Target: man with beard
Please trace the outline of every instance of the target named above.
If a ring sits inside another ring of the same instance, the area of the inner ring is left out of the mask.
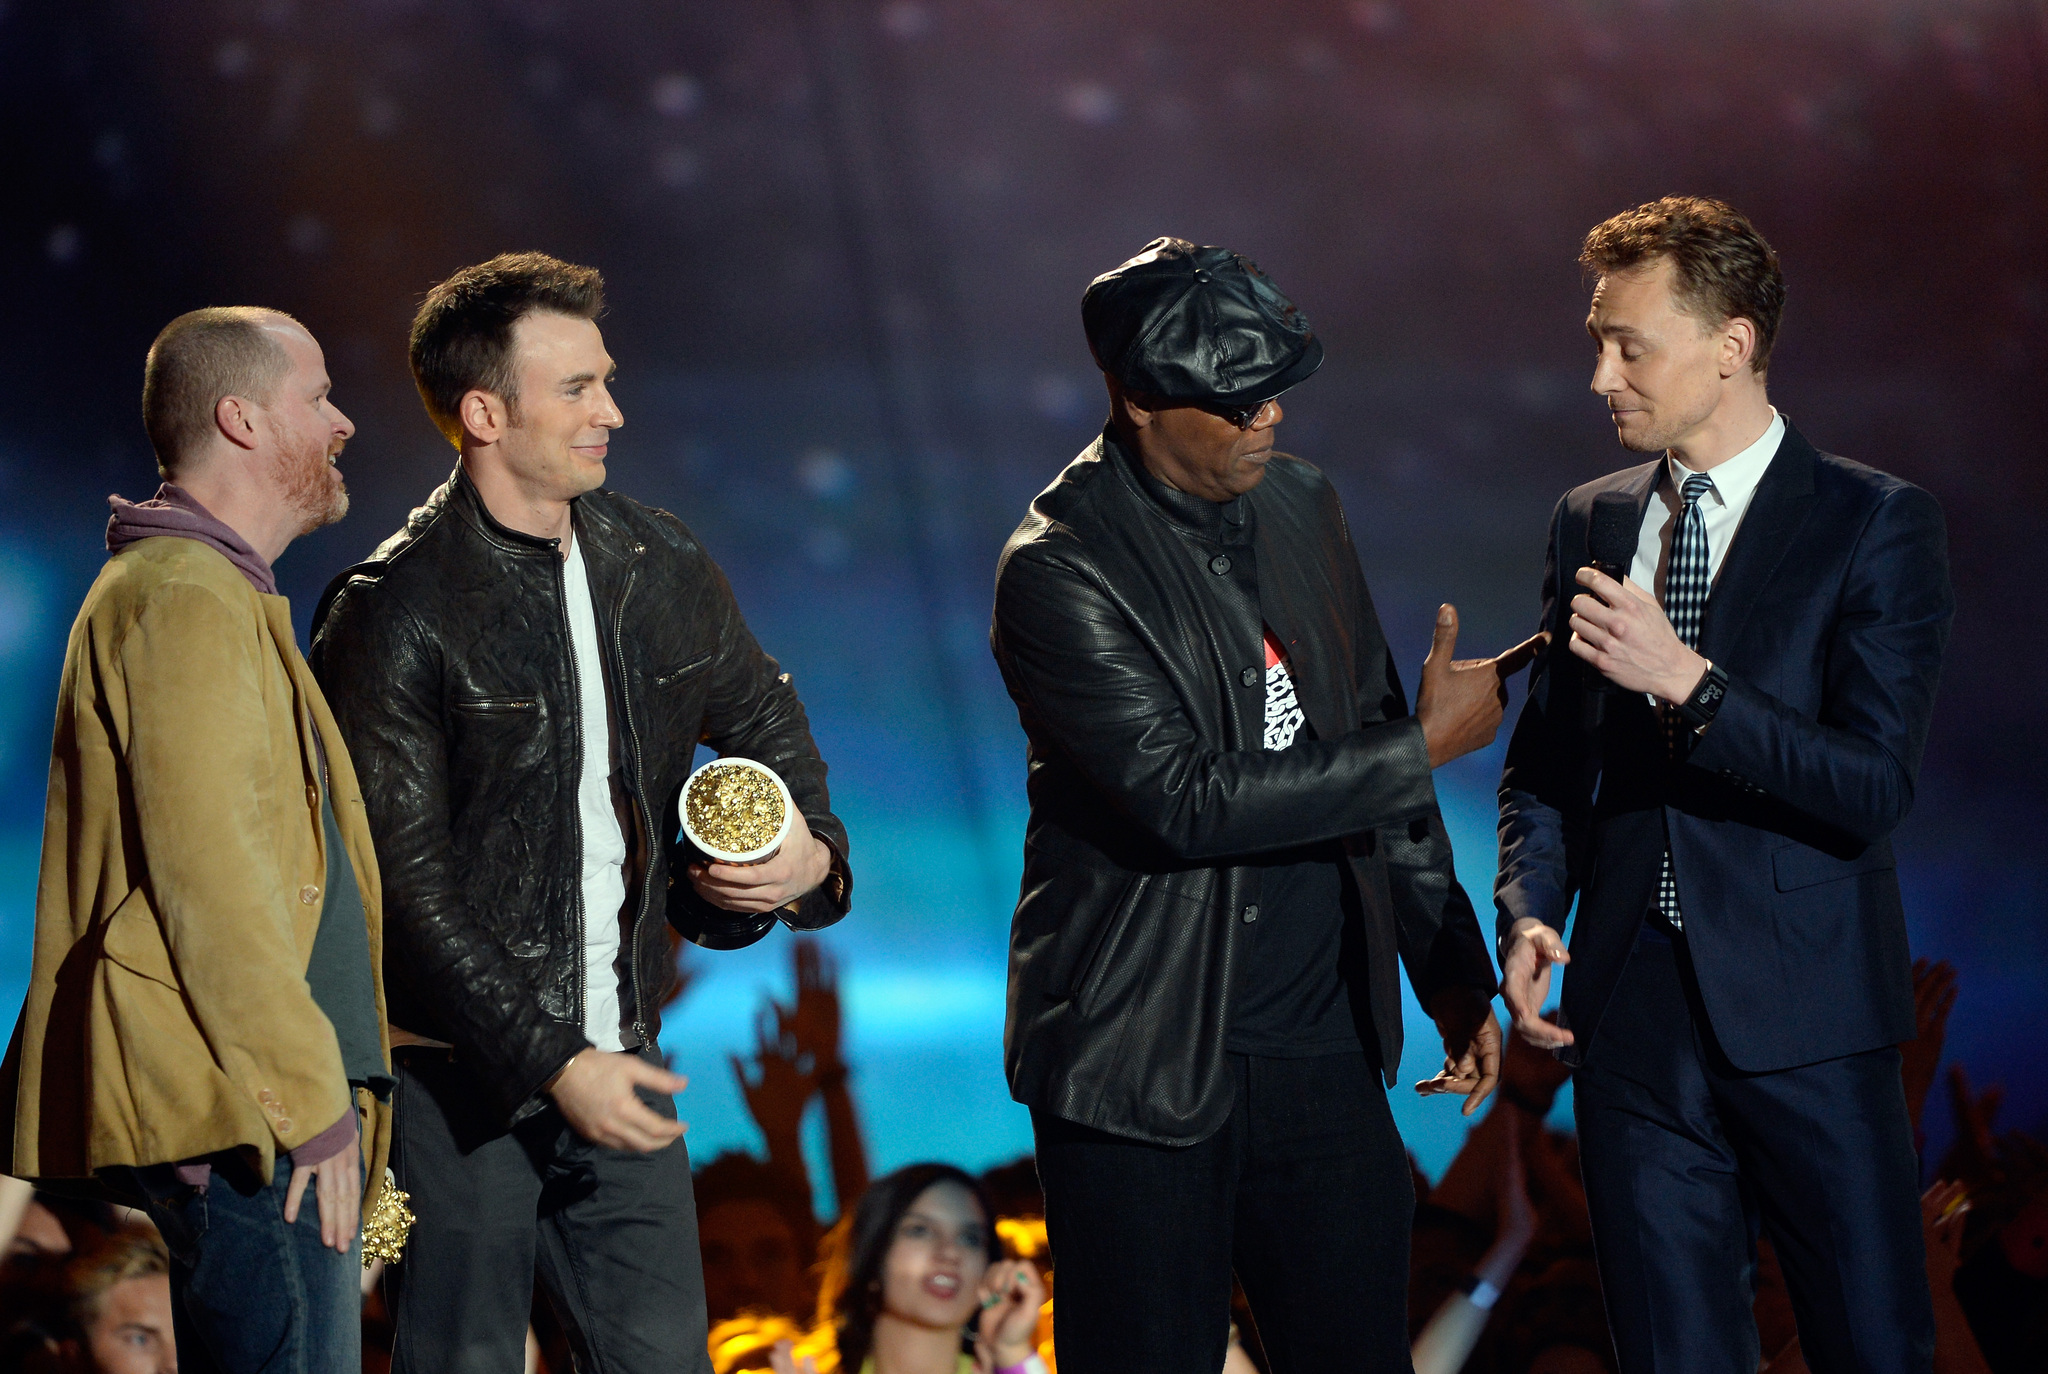
[[[146,363],[142,414],[165,481],[150,501],[111,500],[110,559],[88,593],[67,645],[52,753],[30,989],[0,1083],[13,1175],[50,1182],[87,1180],[146,1209],[169,1245],[177,1343],[188,1369],[347,1371],[360,1367],[359,1217],[365,1176],[359,1116],[372,1128],[369,1178],[382,1179],[379,1096],[390,1089],[381,987],[379,879],[360,793],[341,736],[295,643],[289,604],[277,593],[271,566],[294,538],[340,519],[349,505],[336,459],[354,426],[332,403],[321,348],[289,315],[255,308],[206,308],[177,318],[157,338]]]
[[[1566,492],[1552,517],[1540,623],[1553,635],[1514,733],[1501,790],[1501,870],[1496,887],[1504,998],[1521,1035],[1575,1063],[1574,1102],[1599,1268],[1621,1370],[1750,1374],[1761,1354],[1751,1313],[1756,1234],[1767,1228],[1786,1276],[1806,1360],[1815,1370],[1928,1371],[1935,1333],[1916,1196],[1918,1168],[1896,1046],[1916,1034],[1911,964],[1890,836],[1910,809],[1953,609],[1942,512],[1931,495],[1899,479],[1816,449],[1766,398],[1766,373],[1785,298],[1778,257],[1746,218],[1718,200],[1671,196],[1613,217],[1587,234],[1581,263],[1598,278],[1586,324],[1597,350],[1593,380],[1625,449],[1656,457]],[[1557,1023],[1540,1018],[1555,966],[1568,964]],[[1560,938],[1577,897],[1570,952]]]
[[[596,270],[525,252],[464,269],[430,290],[413,323],[410,359],[426,411],[461,456],[452,476],[370,560],[338,577],[316,621],[314,661],[358,761],[389,892],[393,1040],[401,1046],[393,1167],[419,1218],[406,1260],[388,1272],[398,1374],[519,1370],[536,1275],[566,1324],[580,1366],[618,1374],[707,1369],[705,1304],[688,1156],[656,1035],[675,985],[677,936],[717,949],[753,943],[778,923],[811,930],[838,920],[849,903],[846,830],[831,813],[821,761],[795,688],[751,636],[723,574],[679,519],[603,488],[611,432],[624,424],[608,386],[614,368],[597,324],[604,286]],[[752,867],[695,861],[677,843],[677,801],[699,743],[767,765],[785,780],[799,813],[778,852]]]
[[[1469,1115],[1497,1082],[1500,1034],[1489,1008],[1494,973],[1471,904],[1455,879],[1432,770],[1491,741],[1505,705],[1504,675],[1529,660],[1536,639],[1499,658],[1453,662],[1457,614],[1442,606],[1412,715],[1335,491],[1319,469],[1273,450],[1282,394],[1317,370],[1324,348],[1301,314],[1250,261],[1223,248],[1163,238],[1087,288],[1081,317],[1111,402],[1105,431],[1035,501],[1000,560],[991,644],[1029,741],[1029,816],[1021,898],[1013,918],[1006,1056],[1013,1096],[1031,1107],[1058,1281],[1057,1340],[1062,1370],[1172,1373],[1223,1366],[1234,1269],[1276,1371],[1406,1367],[1411,1173],[1385,1097],[1402,1054],[1401,965],[1443,1037],[1446,1070],[1420,1089],[1466,1095]]]

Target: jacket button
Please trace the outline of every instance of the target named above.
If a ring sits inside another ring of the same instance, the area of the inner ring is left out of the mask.
[[[306,884],[299,890],[299,898],[302,904],[310,905],[316,902],[321,894],[318,885]]]
[[[1259,915],[1259,907],[1255,904],[1244,906],[1241,913],[1242,921],[1247,924],[1256,922]]]
[[[1240,672],[1240,681],[1246,687],[1252,687],[1258,684],[1261,674],[1256,667],[1247,666]]]
[[[319,796],[318,787],[309,783],[306,788],[306,796],[309,807],[317,809],[319,802]]]
[[[1232,565],[1230,557],[1226,554],[1219,554],[1211,559],[1208,566],[1212,572],[1218,575],[1223,575],[1228,573]]]
[[[294,1123],[290,1117],[286,1116],[278,1119],[276,1123],[276,1129],[281,1132],[289,1133],[293,1129]]]

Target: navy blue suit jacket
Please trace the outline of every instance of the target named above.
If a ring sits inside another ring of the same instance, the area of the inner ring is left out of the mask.
[[[1568,650],[1569,616],[1595,495],[1617,489],[1647,508],[1664,460],[1621,471],[1569,491],[1553,513],[1542,595],[1542,624],[1554,638],[1532,669],[1530,693],[1511,740],[1501,791],[1501,868],[1495,889],[1500,941],[1518,918],[1535,916],[1561,932],[1574,896],[1579,903],[1562,990],[1563,1014],[1577,1041],[1564,1057],[1578,1063],[1590,1045],[1655,893],[1668,836],[1688,945],[1709,1020],[1725,1055],[1743,1071],[1778,1070],[1904,1041],[1914,1034],[1910,960],[1890,838],[1910,807],[1953,610],[1943,517],[1933,497],[1902,480],[1815,449],[1789,423],[1728,551],[1704,612],[1698,649],[1731,679],[1724,705],[1681,762],[1671,761],[1656,715],[1643,695],[1614,691],[1597,731],[1583,727],[1580,697],[1600,676]]]

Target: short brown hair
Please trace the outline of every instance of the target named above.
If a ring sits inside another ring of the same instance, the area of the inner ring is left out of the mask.
[[[265,327],[280,320],[298,323],[285,312],[261,307],[207,307],[178,316],[160,331],[147,355],[142,396],[143,421],[163,477],[172,478],[185,454],[206,440],[214,428],[214,410],[223,396],[238,395],[267,404],[290,367],[289,355]]]
[[[169,1261],[166,1246],[155,1229],[131,1221],[64,1258],[56,1270],[59,1338],[85,1339],[94,1323],[99,1320],[108,1295],[121,1283],[130,1279],[169,1274]]]
[[[459,445],[462,431],[458,410],[461,398],[473,388],[496,394],[516,413],[517,383],[512,359],[514,325],[527,314],[543,312],[595,320],[604,310],[603,279],[597,269],[568,263],[542,253],[504,253],[482,264],[464,268],[430,289],[416,314],[410,335],[409,356],[415,381],[429,415],[451,443]]]
[[[1755,324],[1758,340],[1749,366],[1759,375],[1764,375],[1781,317],[1785,292],[1777,254],[1746,217],[1723,202],[1706,197],[1668,196],[1609,218],[1588,232],[1579,260],[1589,272],[1611,276],[1667,257],[1673,264],[1679,305],[1713,327],[1739,316]]]

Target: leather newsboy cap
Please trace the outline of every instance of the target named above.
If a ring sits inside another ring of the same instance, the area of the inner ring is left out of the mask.
[[[1189,402],[1248,405],[1276,397],[1316,372],[1325,353],[1304,315],[1253,262],[1221,246],[1199,246],[1181,238],[1161,237],[1148,244],[1137,256],[1091,282],[1082,301],[1083,326],[1098,366],[1129,391]]]

